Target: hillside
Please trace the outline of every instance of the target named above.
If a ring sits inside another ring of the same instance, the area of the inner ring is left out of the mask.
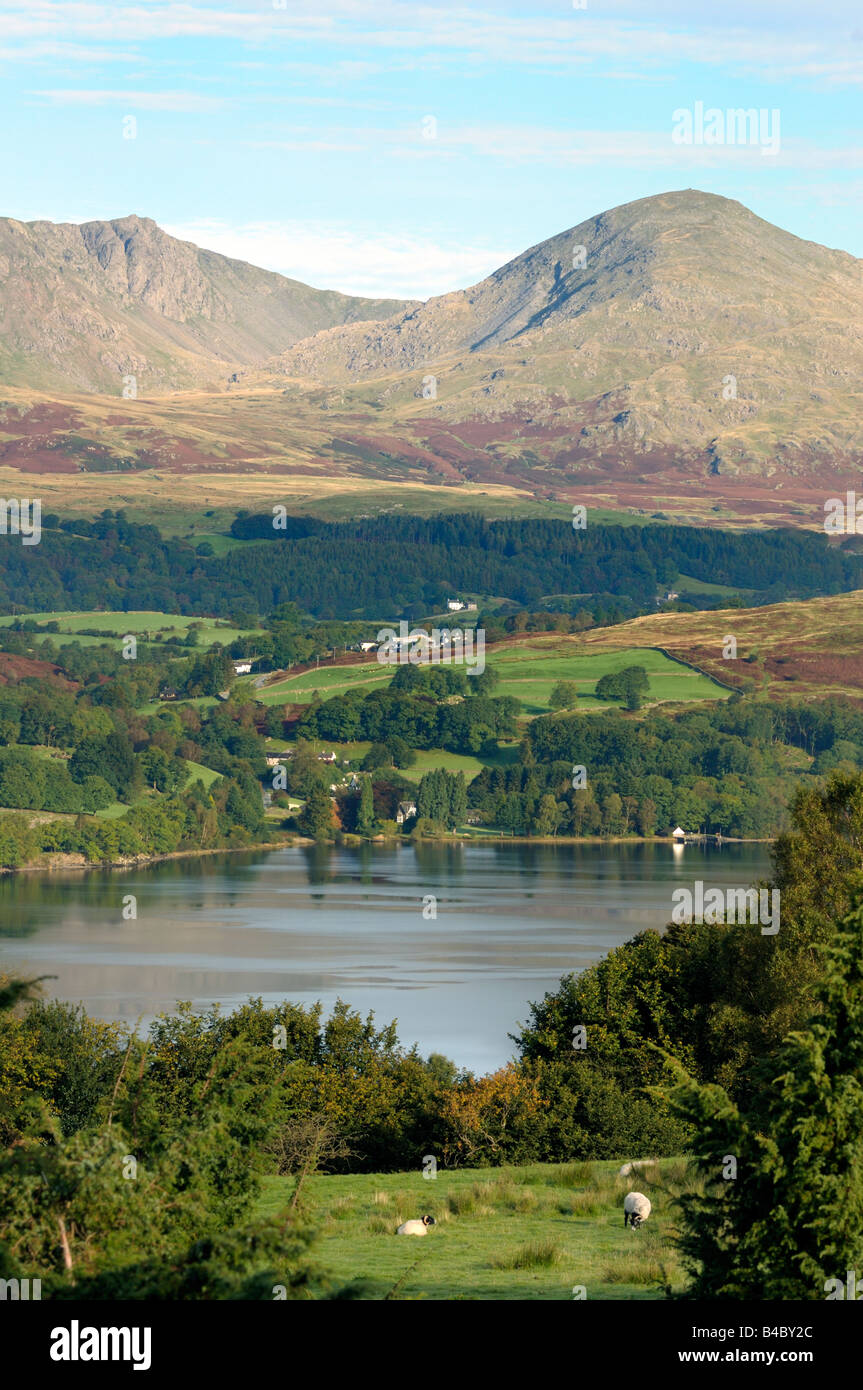
[[[617,626],[589,631],[580,639],[588,652],[638,645],[660,647],[679,659],[693,663],[709,675],[738,689],[750,682],[774,699],[811,699],[841,696],[860,702],[863,683],[863,590],[833,596],[774,604],[759,608],[690,613],[668,613],[638,618]],[[727,636],[736,637],[737,659],[725,659],[722,655]]]
[[[400,300],[368,300],[320,290],[170,237],[149,218],[132,215],[118,220],[65,225],[0,218],[0,381],[6,384],[121,395],[123,375],[136,375],[140,394],[162,393],[201,384],[217,389],[224,387],[234,367],[259,361],[322,329],[356,320],[385,317],[407,306]]]
[[[278,497],[335,480],[453,488],[470,487],[544,503],[552,499],[713,524],[821,526],[825,498],[859,483],[863,453],[858,424],[863,406],[863,261],[782,231],[731,200],[694,189],[656,195],[599,214],[519,255],[475,286],[420,303],[362,300],[315,289],[169,237],[147,218],[62,226],[0,222],[0,466],[36,473],[190,473],[229,477],[239,506],[261,489]],[[127,374],[137,377],[138,400],[119,399]]]
[[[810,471],[826,461],[835,468],[859,464],[863,452],[856,426],[861,404],[863,263],[843,252],[801,240],[755,216],[739,202],[687,189],[651,197],[610,210],[531,248],[467,290],[436,298],[381,324],[333,328],[293,347],[280,358],[285,375],[323,380],[389,380],[380,400],[391,408],[422,394],[422,377],[435,374],[437,395],[413,420],[413,434],[427,441],[438,431],[459,433],[456,422],[483,422],[488,444],[503,452],[505,438],[536,460],[566,471],[614,466],[650,473],[684,458],[700,470],[732,475]],[[736,398],[724,399],[723,381],[736,377]]]

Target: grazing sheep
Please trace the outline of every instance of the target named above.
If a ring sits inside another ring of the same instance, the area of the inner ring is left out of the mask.
[[[628,1177],[642,1168],[648,1166],[655,1165],[657,1160],[649,1157],[648,1159],[638,1160],[625,1163],[619,1170],[618,1176],[623,1177]]]
[[[651,1210],[651,1204],[648,1198],[637,1192],[629,1192],[624,1199],[624,1227],[630,1224],[633,1229],[637,1229],[649,1217]]]
[[[435,1225],[435,1220],[431,1215],[426,1215],[420,1220],[416,1219],[407,1221],[400,1226],[397,1231],[397,1235],[426,1236],[429,1227]]]

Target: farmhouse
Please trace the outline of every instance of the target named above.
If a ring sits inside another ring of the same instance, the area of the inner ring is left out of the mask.
[[[270,753],[266,755],[267,767],[275,767],[283,764],[293,757],[293,750],[286,750],[281,753]]]
[[[246,674],[251,673],[252,667],[251,661],[242,660],[234,663],[233,668],[236,675]]]
[[[403,824],[408,820],[416,816],[417,812],[416,801],[403,801],[398,804],[396,820],[399,825]]]

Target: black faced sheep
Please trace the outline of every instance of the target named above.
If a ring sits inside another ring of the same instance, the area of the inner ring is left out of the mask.
[[[637,1229],[648,1219],[651,1209],[651,1204],[648,1198],[637,1192],[629,1192],[624,1199],[624,1227],[630,1224],[633,1229]]]
[[[434,1217],[427,1215],[420,1219],[409,1220],[401,1225],[397,1231],[397,1235],[423,1236],[426,1235],[429,1228],[435,1224]]]

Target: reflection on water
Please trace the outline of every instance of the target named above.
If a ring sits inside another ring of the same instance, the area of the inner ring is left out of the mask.
[[[689,846],[679,855],[668,845],[478,845],[429,843],[418,846],[311,847],[183,859],[123,872],[7,876],[0,881],[0,969],[54,975],[45,992],[83,1003],[94,1016],[146,1022],[181,999],[232,1006],[253,995],[272,1003],[285,997],[305,1003],[320,999],[327,1009],[340,997],[383,1022],[397,1017],[401,1041],[444,1054],[477,1071],[492,1070],[512,1054],[508,1033],[527,1018],[527,1002],[554,988],[562,973],[579,970],[640,930],[663,927],[670,917],[672,889],[700,879],[710,886],[745,886],[770,874],[768,845]],[[137,918],[124,921],[123,903],[128,894],[136,898]],[[423,900],[436,899],[436,920],[423,918]]]

